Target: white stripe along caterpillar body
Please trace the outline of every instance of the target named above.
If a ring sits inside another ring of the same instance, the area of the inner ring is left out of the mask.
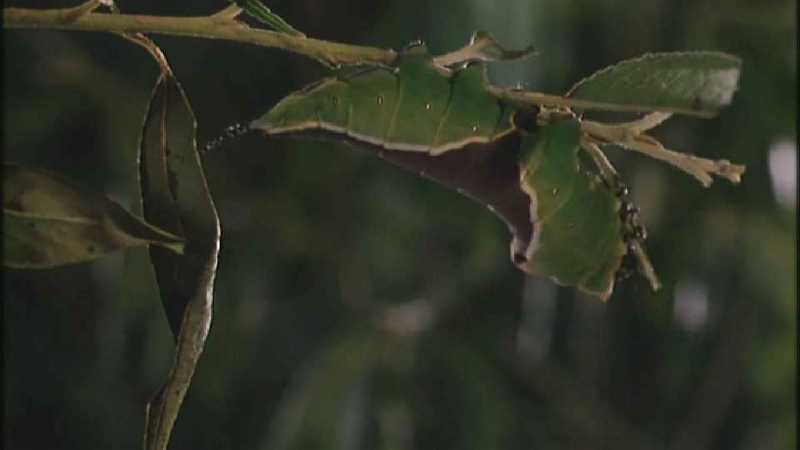
[[[579,122],[573,117],[556,118],[544,126],[536,126],[537,109],[496,94],[487,83],[484,63],[465,64],[452,70],[436,64],[423,45],[404,51],[392,67],[368,67],[351,74],[326,78],[287,96],[249,126],[270,135],[321,135],[348,142],[375,152],[385,159],[449,186],[485,205],[506,222],[512,234],[511,259],[523,271],[547,276],[559,284],[573,286],[604,299],[612,293],[616,276],[632,242],[641,245],[642,232],[630,210],[608,182],[596,175],[597,169],[581,155]]]

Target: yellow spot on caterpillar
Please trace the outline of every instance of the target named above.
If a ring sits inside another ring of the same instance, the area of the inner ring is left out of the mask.
[[[376,100],[378,105],[382,105],[383,104],[384,100],[383,96],[378,95]]]

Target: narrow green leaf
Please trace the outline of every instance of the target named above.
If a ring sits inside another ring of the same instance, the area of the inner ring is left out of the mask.
[[[303,449],[307,448],[324,449],[359,448],[358,444],[349,446],[344,444],[348,439],[358,440],[358,424],[365,424],[369,416],[368,406],[358,401],[364,397],[363,391],[369,384],[370,374],[374,371],[386,349],[386,337],[374,332],[352,331],[335,339],[308,363],[304,369],[288,388],[287,393],[278,407],[260,448],[274,450]]]
[[[145,218],[170,230],[179,230],[186,238],[185,255],[177,256],[152,248],[150,253],[167,317],[176,340],[177,355],[167,382],[148,405],[145,436],[145,448],[149,450],[166,450],[172,429],[189,386],[197,363],[202,353],[211,322],[214,280],[216,272],[220,233],[218,217],[206,183],[195,141],[196,121],[188,101],[176,79],[170,75],[162,75],[155,86],[145,120],[140,147],[140,178]]]
[[[270,27],[276,31],[281,32],[295,36],[306,37],[304,34],[293,27],[287,22],[279,16],[274,13],[259,0],[238,0],[233,2],[241,7],[247,14]]]
[[[459,436],[461,440],[453,447],[477,450],[495,448],[504,448],[512,435],[516,415],[510,391],[514,388],[508,382],[484,356],[460,342],[445,338],[437,342],[428,341],[431,346],[428,351],[442,358],[443,367],[441,370],[450,381],[444,389],[450,391],[451,398],[457,398],[463,407],[459,412],[450,419],[452,424],[462,430]]]
[[[120,249],[151,244],[160,246],[165,253],[182,252],[184,245],[180,237],[152,226],[129,213],[117,203],[103,196],[78,187],[59,176],[45,171],[23,168],[6,162],[3,167],[3,241],[5,248],[3,259],[4,267],[38,269],[90,261]]]
[[[740,72],[741,60],[735,56],[719,52],[681,52],[648,54],[638,58],[625,61],[597,72],[574,85],[565,96],[569,98],[611,105],[624,105],[637,107],[642,111],[663,111],[708,117],[713,116],[730,103],[737,88]]]

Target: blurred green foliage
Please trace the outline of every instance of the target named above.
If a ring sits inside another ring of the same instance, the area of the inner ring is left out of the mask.
[[[244,137],[206,159],[206,170],[223,226],[214,321],[206,350],[173,435],[173,448],[383,448],[565,448],[775,449],[796,447],[796,199],[782,204],[778,180],[790,167],[770,161],[780,146],[796,156],[796,5],[788,0],[760,2],[709,0],[608,1],[364,0],[274,0],[268,6],[310,37],[397,48],[420,36],[436,54],[462,46],[474,29],[486,29],[511,48],[533,43],[541,53],[534,59],[491,66],[493,82],[557,94],[596,69],[649,51],[721,50],[743,58],[742,83],[733,105],[711,121],[678,118],[660,129],[659,138],[671,147],[749,165],[741,186],[719,181],[709,189],[665,165],[617,150],[609,154],[629,183],[650,232],[649,253],[666,287],[654,295],[640,278],[625,282],[606,304],[518,272],[508,260],[508,237],[503,225],[480,206],[368,155],[331,142]],[[128,448],[140,445],[145,402],[162,381],[171,362],[172,342],[144,250],[86,264],[45,271],[4,271],[4,438],[7,448]],[[136,150],[145,107],[158,70],[144,51],[112,35],[16,30],[4,33],[4,145],[6,161],[58,171],[132,207],[137,204]],[[226,42],[157,36],[198,115],[200,143],[212,139],[227,125],[257,117],[283,96],[326,73],[318,64],[288,53]],[[207,14],[225,2],[166,3],[118,1],[124,12],[163,15]],[[17,6],[54,7],[70,3],[27,1]]]

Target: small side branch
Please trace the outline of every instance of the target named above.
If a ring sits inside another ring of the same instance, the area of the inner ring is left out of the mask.
[[[220,20],[234,20],[243,12],[242,8],[237,5],[232,3],[232,4],[220,11],[210,16],[210,18]]]
[[[616,170],[606,156],[599,147],[591,138],[583,137],[581,140],[581,147],[586,150],[593,160],[605,182],[619,195],[623,197],[627,196],[627,188],[620,179]],[[661,283],[649,258],[643,246],[643,237],[640,239],[632,239],[626,242],[628,249],[633,255],[637,262],[639,271],[648,281],[654,291],[658,291],[661,287]],[[638,227],[638,218],[633,217],[633,226]]]
[[[489,89],[498,97],[518,103],[536,105],[563,110],[596,110],[635,113],[649,113],[653,111],[653,107],[638,105],[600,102],[594,101],[577,99],[554,95],[508,88],[490,87]],[[710,118],[716,114],[706,111],[694,111],[675,108],[665,108],[659,108],[660,114],[680,113],[686,115],[703,118]]]
[[[653,113],[638,121],[619,124],[606,124],[590,121],[581,121],[581,129],[596,142],[608,144],[615,144],[629,150],[637,151],[653,158],[666,162],[691,175],[707,188],[713,183],[713,175],[727,179],[737,185],[741,180],[741,176],[745,171],[745,166],[734,164],[727,160],[712,160],[674,151],[666,148],[656,139],[643,132],[658,125],[670,116],[662,113]]]

